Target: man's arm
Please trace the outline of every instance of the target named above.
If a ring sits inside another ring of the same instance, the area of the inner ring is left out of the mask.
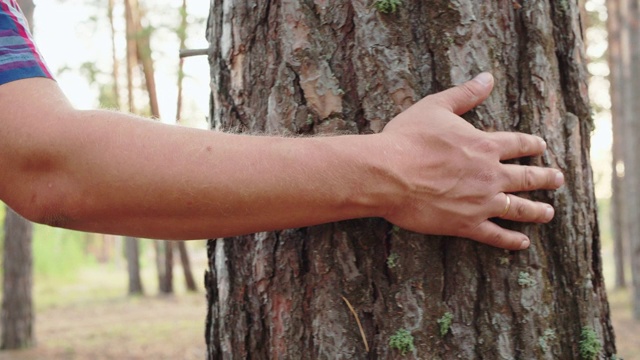
[[[36,78],[17,81],[0,86],[0,198],[24,216],[34,221],[79,230],[168,239],[212,238],[261,231],[311,225],[352,218],[380,216],[408,229],[426,233],[463,236],[503,248],[518,249],[529,244],[526,236],[499,227],[486,219],[500,216],[505,208],[506,193],[560,186],[557,170],[501,164],[499,160],[541,154],[545,145],[539,138],[523,134],[485,133],[475,129],[456,115],[467,111],[484,100],[491,90],[492,80],[489,76],[487,85],[475,80],[453,89],[426,98],[390,122],[381,134],[308,138],[287,138],[238,135],[166,125],[113,111],[74,111],[53,80]],[[530,222],[547,222],[553,215],[552,207],[510,195],[512,206],[504,218]]]

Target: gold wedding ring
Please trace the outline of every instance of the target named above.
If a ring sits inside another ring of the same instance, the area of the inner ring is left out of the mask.
[[[509,195],[508,194],[504,194],[506,195],[506,205],[502,213],[499,217],[501,218],[507,215],[510,209],[511,204],[511,200]]]

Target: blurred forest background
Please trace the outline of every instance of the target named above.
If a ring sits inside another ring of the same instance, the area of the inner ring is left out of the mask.
[[[33,256],[31,293],[35,314],[33,338],[20,345],[31,349],[0,351],[0,359],[65,358],[111,358],[200,359],[205,356],[204,321],[206,310],[202,280],[207,261],[204,241],[187,242],[185,249],[174,243],[81,233],[33,224],[31,248]],[[155,117],[164,122],[206,128],[209,103],[209,67],[206,56],[178,58],[179,49],[206,49],[205,26],[210,2],[191,0],[33,0],[36,5],[33,22],[37,44],[60,85],[77,108],[108,107]],[[608,34],[611,29],[605,0],[587,0],[585,6],[587,53],[590,58],[590,90],[596,126],[592,138],[592,154],[603,244],[602,255],[619,355],[626,359],[640,359],[640,320],[633,320],[630,244],[615,247],[611,214],[612,184],[612,167],[621,173],[619,162],[612,155],[612,110]],[[0,219],[5,225],[0,234],[5,262],[0,272],[6,272],[6,261],[21,260],[4,249],[11,231],[8,227],[12,216],[2,206],[0,210]],[[195,284],[191,282],[183,269],[189,269]],[[9,347],[3,330],[3,348]]]

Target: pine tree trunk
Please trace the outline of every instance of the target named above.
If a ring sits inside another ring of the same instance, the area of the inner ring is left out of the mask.
[[[194,278],[186,245],[185,241],[177,242],[178,249],[185,280],[186,287],[188,291],[193,292],[197,292],[197,286]]]
[[[6,206],[4,249],[3,254],[3,287],[2,312],[0,316],[0,327],[2,334],[0,349],[20,349],[35,346],[35,317],[32,294],[33,282],[33,268],[32,245],[33,224]],[[33,34],[34,26],[34,16],[35,5],[32,0],[18,0],[19,5],[29,25],[29,29]]]
[[[125,243],[125,256],[127,260],[129,281],[128,282],[128,295],[142,295],[144,291],[140,275],[140,271],[139,256],[140,258],[138,239],[131,237],[125,237],[124,241]]]
[[[120,69],[119,61],[116,50],[117,49],[116,42],[116,30],[115,25],[114,12],[115,0],[108,0],[107,14],[109,22],[111,34],[112,67],[112,76],[113,86],[112,90],[114,95],[116,109],[121,109],[120,95],[119,78],[119,67]]]
[[[633,302],[633,312],[636,319],[640,320],[640,190],[640,147],[637,142],[640,135],[640,119],[638,115],[640,111],[640,101],[637,100],[640,93],[640,41],[640,5],[638,1],[625,0],[620,2],[623,23],[628,30],[622,46],[626,45],[628,51],[624,59],[627,76],[624,81],[625,85],[623,97],[625,121],[624,119],[625,138],[623,142],[624,150],[625,178],[625,214],[629,220],[629,232],[632,280],[634,289]]]
[[[533,192],[529,197],[555,205],[557,218],[549,225],[506,224],[529,234],[533,244],[528,251],[508,252],[459,239],[424,236],[406,232],[376,218],[209,241],[210,268],[206,277],[209,305],[207,328],[208,357],[212,359],[277,358],[306,359],[399,359],[402,352],[392,347],[389,340],[403,329],[413,336],[413,348],[408,350],[409,358],[578,359],[581,336],[592,330],[603,349],[598,354],[608,358],[616,351],[602,275],[599,238],[589,154],[590,115],[581,29],[577,1],[402,1],[395,13],[381,14],[370,1],[268,1],[252,3],[213,0],[209,19],[212,77],[212,127],[242,131],[295,134],[378,133],[389,119],[422,97],[467,80],[483,70],[493,72],[496,85],[492,97],[464,118],[483,130],[513,130],[541,135],[550,147],[542,158],[524,159],[522,163],[557,167],[564,172],[568,184],[560,190]],[[355,309],[370,349],[368,355],[357,322],[346,301]],[[449,327],[444,320],[448,312],[453,317]]]
[[[156,252],[156,258],[158,275],[159,293],[164,295],[173,294],[173,250],[172,241],[155,241],[154,245]]]
[[[35,317],[32,297],[33,275],[32,267],[33,263],[32,256],[32,223],[22,217],[7,207],[5,222],[5,232],[3,262],[4,275],[3,280],[3,295],[1,319],[2,339],[0,349],[18,349],[30,347],[35,344]]]
[[[611,212],[611,224],[613,232],[614,244],[615,288],[626,288],[625,267],[628,259],[625,250],[625,246],[628,242],[628,219],[626,215],[624,189],[623,185],[624,177],[624,161],[623,157],[624,149],[624,138],[625,104],[622,99],[626,83],[627,63],[623,61],[624,53],[628,48],[626,43],[623,47],[622,37],[627,35],[628,28],[623,26],[623,13],[619,1],[609,1],[607,4],[608,16],[607,20],[610,70],[611,98],[612,135],[613,139],[612,146],[612,183]]]

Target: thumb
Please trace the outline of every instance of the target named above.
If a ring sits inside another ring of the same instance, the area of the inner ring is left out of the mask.
[[[455,87],[446,90],[433,95],[433,99],[457,115],[461,115],[472,109],[483,102],[489,95],[493,89],[494,81],[493,76],[487,72],[483,72],[473,79]]]

